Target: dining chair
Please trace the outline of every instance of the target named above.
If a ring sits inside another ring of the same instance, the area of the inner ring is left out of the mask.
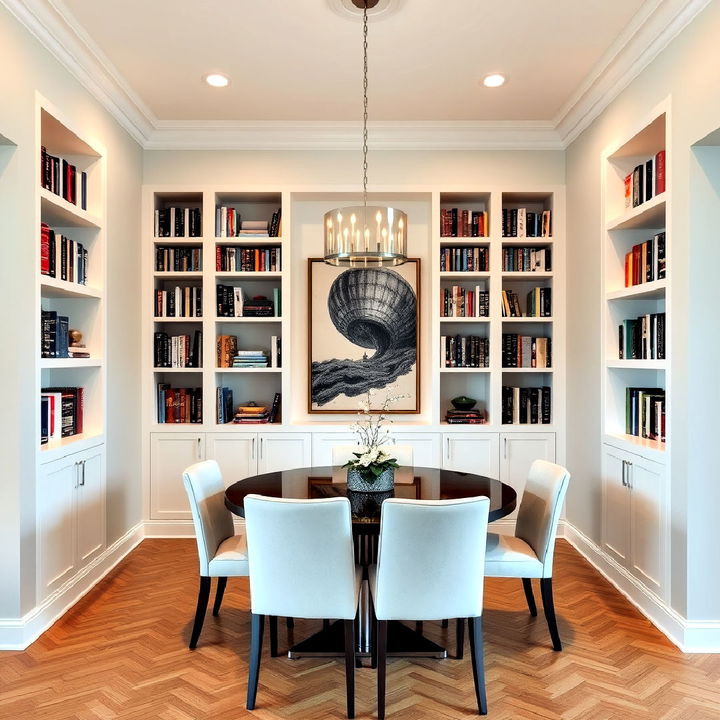
[[[544,610],[554,650],[561,652],[562,648],[555,615],[552,582],[555,541],[560,514],[571,474],[562,466],[543,460],[535,460],[531,466],[518,513],[514,536],[489,533],[485,561],[485,577],[521,578],[531,616],[538,616],[531,581],[534,577],[539,579]]]
[[[355,619],[358,606],[362,569],[355,564],[350,503],[345,497],[308,500],[273,498],[249,494],[244,501],[249,558],[252,621],[249,673],[246,708],[255,709],[263,638],[264,617],[281,615],[315,619],[331,618],[344,620],[347,716],[354,718]]]
[[[486,496],[455,500],[413,500],[390,498],[382,504],[377,564],[369,567],[369,582],[377,620],[376,649],[379,718],[385,718],[387,621],[411,618],[426,620],[441,620],[445,618],[469,618],[474,683],[479,714],[488,714],[485,686],[482,620],[483,600],[483,563],[485,552],[489,506],[489,500]]]

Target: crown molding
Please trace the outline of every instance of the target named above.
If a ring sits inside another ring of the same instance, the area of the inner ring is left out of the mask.
[[[360,136],[360,124],[356,122],[216,121],[160,121],[127,83],[104,53],[69,12],[61,0],[0,0],[3,4],[78,81],[100,102],[125,130],[145,149],[256,149],[357,149]],[[372,149],[477,149],[562,150],[575,140],[711,0],[653,0],[644,4],[553,120],[544,121],[442,121],[370,122],[370,144]]]

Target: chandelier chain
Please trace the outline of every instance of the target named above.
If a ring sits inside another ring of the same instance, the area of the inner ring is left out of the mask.
[[[363,12],[363,205],[367,207],[367,174],[368,164],[367,160],[368,148],[368,133],[367,129],[368,111],[368,45],[367,38],[368,34],[367,3],[365,1]]]

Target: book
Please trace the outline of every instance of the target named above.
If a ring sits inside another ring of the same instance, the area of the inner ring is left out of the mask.
[[[666,184],[666,151],[663,149],[658,152],[655,156],[655,194],[657,195],[665,192]]]
[[[489,234],[489,223],[488,212],[484,210],[465,209],[442,207],[440,221],[440,235],[443,237],[487,237]]]
[[[550,386],[532,387],[502,386],[501,395],[501,424],[551,424],[551,390]]]
[[[154,210],[154,237],[202,237],[201,207],[190,207],[168,206]]]
[[[274,394],[273,402],[270,409],[268,418],[268,422],[273,423],[277,421],[280,409],[281,401],[281,393],[278,392]]]

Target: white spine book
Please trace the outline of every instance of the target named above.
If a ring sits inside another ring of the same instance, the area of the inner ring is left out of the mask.
[[[189,234],[190,220],[190,208],[184,208],[183,236],[188,238]]]
[[[447,336],[441,336],[440,341],[440,368],[446,367],[446,348]]]
[[[221,212],[221,222],[220,237],[228,237],[227,218],[227,209],[224,205],[220,208]]]
[[[513,411],[512,424],[520,424],[520,387],[512,387],[513,395]]]
[[[178,337],[173,335],[171,338],[171,368],[178,368],[178,349],[177,345]]]
[[[175,231],[176,225],[175,227],[176,213],[176,208],[172,207],[170,209],[170,236],[175,238],[176,234]]]
[[[184,315],[182,305],[183,297],[183,293],[182,288],[176,285],[175,291],[175,316],[180,317]]]
[[[517,217],[517,237],[526,237],[526,208],[518,208]]]
[[[241,287],[234,287],[234,315],[237,317],[243,317],[243,295]]]
[[[271,368],[278,368],[277,359],[277,336],[273,335],[271,338]]]
[[[155,210],[154,213],[154,235],[155,237],[159,237],[159,210]]]
[[[215,236],[220,238],[221,234],[221,208],[216,206],[215,227]]]

